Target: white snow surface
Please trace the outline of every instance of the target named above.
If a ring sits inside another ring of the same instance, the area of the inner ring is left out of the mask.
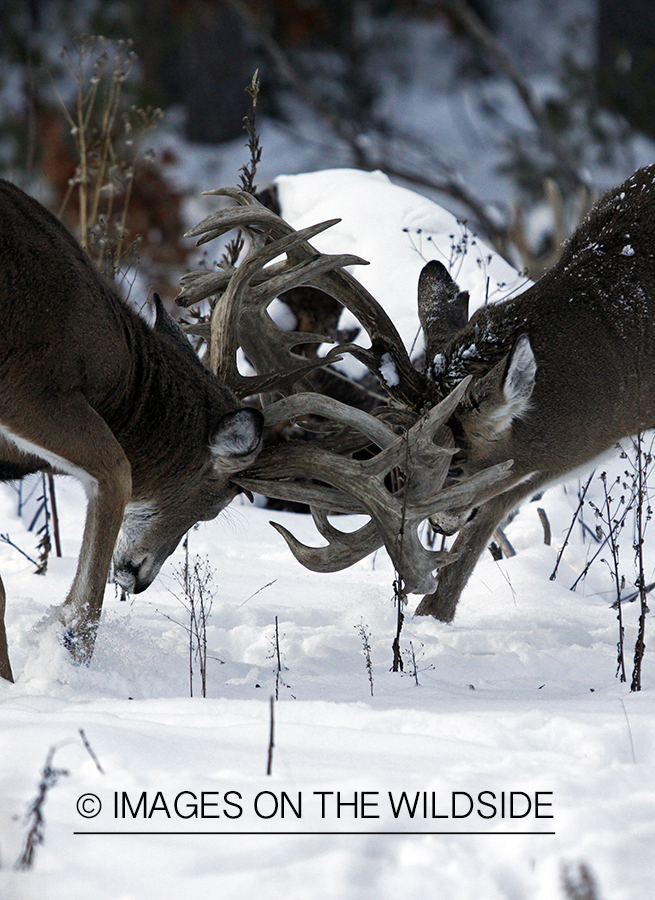
[[[179,548],[149,591],[122,602],[109,584],[95,655],[89,668],[72,666],[53,629],[39,624],[64,597],[74,573],[84,517],[84,491],[71,479],[57,479],[64,556],[51,559],[45,576],[9,544],[0,543],[0,567],[8,596],[6,620],[16,684],[0,683],[0,897],[4,900],[151,900],[178,900],[182,896],[282,900],[389,900],[410,895],[443,900],[561,900],[563,871],[588,867],[603,900],[641,900],[653,895],[655,826],[655,668],[647,616],[642,692],[633,693],[615,677],[618,630],[609,568],[597,559],[574,593],[569,589],[598,548],[592,511],[573,528],[555,580],[549,579],[578,503],[578,481],[550,488],[538,502],[526,504],[505,530],[518,554],[499,563],[483,555],[467,587],[453,625],[412,616],[418,598],[411,597],[401,637],[405,674],[390,673],[395,622],[391,564],[383,551],[344,572],[323,576],[301,569],[267,521],[278,520],[306,542],[315,540],[309,517],[268,511],[238,499],[220,518],[189,533],[189,558],[208,558],[213,572],[206,698],[189,696],[188,636],[179,577],[184,557]],[[315,240],[322,250],[357,253],[371,262],[355,273],[387,308],[409,346],[416,336],[416,281],[424,259],[453,260],[453,275],[472,295],[472,308],[521,279],[487,249],[469,239],[467,254],[452,254],[462,233],[454,218],[420,196],[392,185],[381,175],[334,171],[278,179],[285,217],[297,227],[340,215],[344,222]],[[55,747],[53,767],[67,770],[47,795],[43,840],[30,871],[13,871],[29,826],[26,820],[49,749]],[[2,532],[33,556],[37,537],[28,531],[29,509],[19,518],[15,490],[0,486]],[[275,620],[282,668],[275,705],[272,774],[267,776],[271,697],[276,691]],[[636,633],[637,603],[624,606],[628,679]],[[628,579],[634,578],[631,525],[622,536],[622,563]],[[418,803],[414,817],[392,809],[404,792]],[[537,508],[547,511],[553,543],[546,547]],[[628,466],[618,456],[606,465],[609,483]],[[647,582],[653,580],[654,546],[647,532]],[[205,793],[204,817],[192,815],[191,801]],[[79,736],[82,729],[102,768],[100,772]],[[93,819],[80,815],[97,801],[103,809]],[[352,529],[362,521],[340,516],[337,526]],[[588,495],[601,502],[602,486],[597,478]],[[365,639],[370,646],[372,689],[364,653]],[[512,791],[517,817],[507,814]]]

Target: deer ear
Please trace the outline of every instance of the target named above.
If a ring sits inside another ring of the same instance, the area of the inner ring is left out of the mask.
[[[530,399],[534,388],[537,365],[527,334],[523,334],[518,339],[508,357],[500,363],[477,384],[476,389],[479,406],[488,432],[487,437],[493,440],[509,427],[515,419],[520,418],[526,414],[530,406]]]
[[[264,418],[259,410],[251,408],[244,408],[226,414],[220,420],[211,437],[210,448],[215,466],[222,471],[235,471],[247,467],[254,459],[261,449]]]
[[[433,259],[425,265],[420,274],[418,288],[418,310],[420,322],[424,333],[426,360],[430,366],[441,348],[459,331],[464,327],[468,319],[469,295],[467,291],[461,291],[442,263]]]
[[[529,401],[534,388],[537,365],[527,333],[518,338],[510,356],[503,388],[503,392],[507,402],[513,409],[513,418],[522,416],[527,410],[529,406]]]

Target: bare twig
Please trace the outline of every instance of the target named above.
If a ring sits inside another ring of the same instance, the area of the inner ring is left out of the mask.
[[[38,568],[39,563],[31,557],[16,544],[11,540],[8,534],[0,534],[0,542],[5,543],[13,548],[23,555],[27,560]]]
[[[567,546],[570,538],[571,533],[576,522],[584,505],[585,497],[595,474],[595,469],[590,475],[585,486],[579,496],[579,502],[571,521],[570,525],[561,548],[558,552],[555,566],[549,578],[552,581],[556,579],[557,573],[563,553]]]
[[[79,733],[85,748],[94,762],[98,771],[102,774],[104,774],[104,771],[97,756],[91,746],[84,730],[80,727]]]
[[[278,618],[276,615],[275,620],[275,626],[274,635],[272,640],[273,646],[273,651],[272,655],[275,660],[275,699],[279,701],[279,689],[280,685],[289,688],[282,678],[282,672],[288,668],[283,665],[281,657],[280,638],[278,624]]]
[[[551,544],[551,529],[549,521],[546,512],[543,508],[539,507],[537,510],[538,515],[542,525],[544,533],[544,544],[548,546]]]
[[[257,129],[257,109],[260,87],[259,73],[257,69],[245,91],[251,96],[251,107],[248,113],[244,118],[244,129],[248,137],[249,160],[240,169],[240,186],[243,191],[252,195],[256,193],[257,187],[255,180],[258,165],[261,159],[262,150]],[[245,243],[243,231],[239,229],[235,237],[228,242],[221,264],[225,266],[232,267],[236,265]]]
[[[622,594],[626,579],[620,574],[619,565],[619,558],[620,554],[618,536],[620,531],[624,526],[627,509],[624,509],[623,514],[617,518],[617,510],[625,503],[622,495],[614,509],[611,508],[611,496],[607,486],[606,472],[602,472],[600,478],[603,484],[604,500],[603,512],[596,510],[596,514],[602,518],[607,527],[607,535],[606,539],[609,544],[612,560],[610,569],[615,586],[617,597],[615,604],[619,628],[619,636],[617,644],[617,674],[622,682],[626,681],[624,650],[624,630],[622,604],[623,598]]]
[[[362,640],[364,657],[366,662],[366,667],[369,681],[371,697],[374,695],[374,684],[371,658],[370,633],[367,629],[362,620],[361,620],[359,625],[355,626],[359,633]]]
[[[189,559],[188,535],[184,542],[185,560],[181,568],[174,573],[184,593],[184,597],[177,597],[187,611],[189,619],[188,625],[177,622],[168,615],[167,618],[184,628],[188,635],[189,645],[189,686],[190,696],[194,696],[194,666],[197,664],[202,696],[206,698],[207,682],[207,661],[208,657],[207,628],[213,603],[212,585],[213,573],[208,559],[196,555],[191,563]]]
[[[68,770],[53,768],[52,763],[57,747],[53,745],[48,752],[38,788],[37,795],[30,805],[27,818],[30,824],[21,855],[14,866],[15,870],[27,870],[33,868],[37,846],[42,845],[44,841],[45,829],[45,820],[43,810],[48,793],[57,783],[60,777],[69,775]]]
[[[272,773],[273,753],[274,745],[274,697],[270,696],[270,719],[269,738],[267,760],[267,769],[266,774],[270,776]]]
[[[366,161],[362,153],[359,130],[349,120],[333,112],[309,87],[306,80],[298,73],[283,49],[270,32],[252,6],[240,0],[226,0],[229,4],[248,24],[256,33],[264,49],[271,59],[280,74],[307,103],[351,149],[359,165],[366,168]]]
[[[635,555],[637,566],[637,577],[634,583],[639,592],[640,604],[640,611],[637,637],[635,647],[631,691],[641,691],[641,675],[643,659],[645,651],[645,632],[646,616],[649,611],[645,573],[644,553],[643,549],[646,527],[652,515],[652,511],[648,502],[647,487],[647,475],[653,456],[643,448],[643,435],[639,432],[634,440],[637,487],[637,495],[635,509]]]
[[[61,558],[62,554],[61,546],[58,511],[57,508],[55,486],[54,477],[51,473],[47,473],[48,490],[50,503],[50,507],[53,529],[53,535],[55,543],[55,548],[57,557]]]
[[[63,49],[61,55],[70,76],[76,85],[76,96],[73,109],[69,110],[60,95],[59,100],[74,142],[78,161],[74,177],[70,181],[59,211],[60,218],[73,192],[77,190],[80,242],[102,272],[115,278],[121,267],[127,217],[137,165],[146,133],[158,123],[162,114],[158,109],[125,108],[124,86],[137,60],[130,41],[110,42],[101,37],[85,36],[73,41],[73,50]]]
[[[494,532],[494,536],[503,554],[507,558],[511,558],[517,554],[511,543],[508,539],[502,527],[499,526]]]

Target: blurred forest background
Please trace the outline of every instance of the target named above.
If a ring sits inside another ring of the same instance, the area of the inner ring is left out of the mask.
[[[561,240],[572,231],[598,194],[653,158],[655,135],[655,4],[643,0],[189,0],[0,0],[0,174],[35,192],[72,226],[98,261],[116,272],[130,242],[139,239],[138,251],[150,283],[168,295],[186,265],[184,196],[238,180],[239,161],[247,161],[243,124],[253,102],[246,89],[257,69],[261,80],[256,112],[264,152],[257,177],[264,182],[278,174],[346,166],[381,170],[400,183],[424,193],[462,217],[512,263],[536,278],[555,261]]]

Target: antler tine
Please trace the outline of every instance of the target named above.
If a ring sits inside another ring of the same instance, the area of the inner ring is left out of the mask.
[[[264,412],[266,425],[273,426],[298,416],[311,414],[324,417],[344,426],[358,430],[383,450],[397,441],[398,435],[394,430],[375,416],[324,395],[306,392],[296,394],[278,401],[267,407]]]
[[[235,228],[248,228],[259,233],[264,233],[268,234],[271,227],[277,228],[279,218],[271,211],[262,206],[258,208],[240,207],[222,209],[205,217],[201,222],[185,233],[184,237],[198,237],[197,245],[201,245],[210,241]],[[293,229],[289,225],[289,232]]]
[[[425,549],[413,529],[419,522],[414,522],[411,508],[406,508],[401,491],[391,495],[384,484],[384,475],[374,467],[375,459],[364,462],[342,458],[315,445],[310,448],[286,444],[284,449],[284,471],[286,475],[312,477],[333,485],[343,494],[353,496],[372,518],[369,526],[349,535],[343,535],[336,544],[324,530],[324,535],[331,541],[326,548],[308,548],[294,538],[289,540],[287,530],[278,528],[301,563],[317,571],[333,571],[351,564],[352,560],[360,559],[384,543],[397,569],[402,575],[410,592],[422,592],[434,589],[433,571],[439,566],[451,560],[450,553]],[[312,502],[316,499],[315,486],[306,485]],[[266,492],[270,497],[276,494],[267,483]],[[427,515],[421,510],[420,521],[424,521]],[[344,544],[350,548],[346,555],[343,551]]]
[[[226,380],[243,396],[253,392],[255,382],[250,378],[239,374],[236,365],[236,351],[240,345],[260,375],[279,373],[286,380],[294,371],[300,377],[308,372],[306,358],[291,352],[293,347],[301,343],[321,343],[328,339],[324,336],[295,332],[282,332],[268,314],[267,307],[271,300],[280,293],[299,284],[312,283],[312,272],[321,272],[335,265],[363,262],[353,255],[332,257],[318,255],[297,265],[291,264],[289,260],[275,269],[270,286],[266,281],[258,286],[252,286],[251,281],[256,274],[262,274],[264,265],[330,226],[333,222],[327,222],[285,235],[251,252],[234,273],[221,299],[212,312],[211,331],[210,364],[213,371]],[[311,364],[312,368],[327,365],[330,360],[314,360]]]
[[[222,189],[216,192],[235,198],[245,205],[234,209],[220,211],[207,217],[188,234],[202,236],[199,242],[215,237],[238,226],[248,233],[253,245],[252,220],[276,238],[266,243],[263,231],[239,267],[233,271],[188,276],[179,300],[186,303],[197,302],[219,290],[225,291],[212,312],[210,354],[210,367],[242,397],[263,390],[281,389],[334,360],[334,356],[309,362],[305,358],[291,352],[293,347],[301,343],[323,343],[328,339],[323,335],[281,331],[268,314],[266,307],[275,296],[300,284],[311,283],[313,278],[336,266],[365,264],[364,260],[350,254],[327,256],[313,251],[311,257],[298,259],[293,249],[310,247],[308,240],[340,220],[331,220],[296,231],[246,193]],[[236,353],[240,345],[260,376],[243,376],[237,370]],[[287,254],[287,261],[264,268],[282,254]]]
[[[305,567],[313,571],[324,572],[336,572],[355,564],[377,549],[382,543],[376,524],[371,520],[354,533],[345,533],[338,530],[331,525],[324,510],[311,507],[312,517],[319,533],[329,542],[327,547],[310,547],[301,543],[286,528],[275,522],[270,523],[284,538],[297,560]]]
[[[273,499],[304,504],[319,509],[325,509],[333,513],[352,514],[367,514],[367,509],[355,499],[334,488],[309,483],[290,480],[267,479],[254,475],[250,477],[240,474],[232,480],[238,486],[251,493],[258,493]],[[377,546],[381,545],[383,540],[379,539]],[[280,479],[284,478],[284,473],[280,473]]]
[[[389,316],[370,293],[348,272],[343,269],[337,269],[326,273],[313,282],[314,286],[337,299],[358,319],[371,340],[371,347],[367,349],[352,344],[342,347],[342,352],[348,352],[364,364],[379,380],[394,399],[416,410],[421,406],[427,393],[427,382],[425,376],[414,368],[402,340]],[[390,379],[384,374],[391,363],[397,377]]]

